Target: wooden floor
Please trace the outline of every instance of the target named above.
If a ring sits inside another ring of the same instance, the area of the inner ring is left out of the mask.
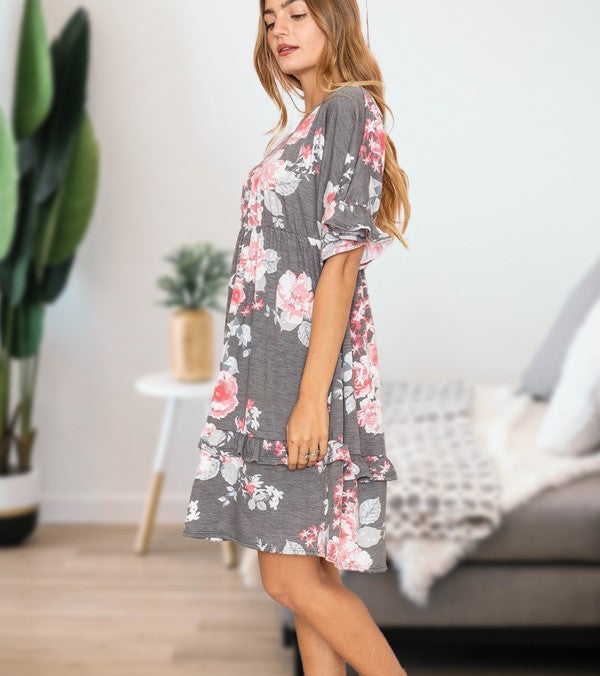
[[[139,556],[133,553],[135,527],[118,525],[41,525],[24,547],[0,549],[0,674],[10,676],[246,676],[293,676],[293,651],[282,644],[280,608],[261,588],[244,588],[237,570],[223,566],[221,544],[183,537],[179,525],[156,527],[150,554]],[[442,658],[435,650],[426,650],[424,655],[405,653],[400,658],[410,676],[591,676],[600,673],[599,666],[576,665],[568,658],[561,660],[546,655],[542,665],[525,656],[509,662],[504,655],[463,658],[454,650]]]
[[[179,525],[156,527],[150,553],[139,557],[133,551],[135,527],[127,525],[41,525],[23,547],[0,549],[0,674],[9,676],[64,676],[68,675],[103,676],[237,676],[241,674],[292,675],[293,651],[282,644],[279,605],[261,589],[244,588],[237,570],[223,567],[221,544],[183,537]]]

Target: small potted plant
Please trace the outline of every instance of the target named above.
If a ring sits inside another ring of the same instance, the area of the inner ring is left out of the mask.
[[[169,342],[169,357],[171,374],[177,381],[192,382],[211,380],[215,374],[214,345],[214,330],[213,319],[207,308],[226,311],[217,301],[217,297],[229,281],[231,251],[216,250],[211,243],[201,243],[194,246],[183,246],[164,258],[173,265],[174,271],[172,276],[161,276],[157,281],[158,287],[167,293],[167,297],[158,304],[177,308],[171,315]]]

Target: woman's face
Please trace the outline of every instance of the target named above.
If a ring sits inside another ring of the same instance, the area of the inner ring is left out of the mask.
[[[265,0],[265,10],[263,16],[267,33],[269,47],[283,72],[301,78],[301,76],[317,66],[321,51],[325,43],[325,35],[317,25],[313,19],[306,4],[303,0]],[[291,49],[281,49],[287,44]]]

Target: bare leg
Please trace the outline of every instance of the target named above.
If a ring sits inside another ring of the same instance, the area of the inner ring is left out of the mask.
[[[262,582],[267,593],[279,603],[289,608],[308,623],[326,640],[330,647],[363,676],[406,676],[406,672],[401,666],[384,636],[375,623],[362,599],[325,571],[317,556],[282,554],[258,551]]]
[[[312,624],[301,615],[294,612],[295,625],[302,662],[303,670],[306,676],[317,676],[321,674],[329,676],[346,676],[346,662],[331,646],[319,632],[314,628]],[[325,573],[342,584],[339,570],[331,563],[322,557],[317,557]]]

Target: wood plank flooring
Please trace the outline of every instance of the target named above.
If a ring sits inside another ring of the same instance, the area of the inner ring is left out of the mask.
[[[133,552],[136,525],[42,524],[23,547],[0,549],[0,676],[293,676],[293,651],[282,644],[280,606],[261,589],[243,586],[238,570],[223,566],[222,544],[182,537],[180,524],[156,526],[150,553],[140,556]],[[467,659],[452,652],[441,659],[434,649],[420,654],[405,652],[400,658],[410,676],[589,676],[600,673],[598,664],[587,666],[546,656],[543,666],[526,657],[509,663],[506,657]]]
[[[0,673],[12,676],[61,676],[75,674],[88,676],[164,676],[261,674],[275,676],[293,674],[292,649],[282,645],[279,605],[260,588],[252,589],[243,586],[238,571],[223,566],[221,544],[182,537],[180,525],[156,527],[150,553],[140,556],[132,552],[136,526],[84,524],[40,525],[24,547],[0,549]]]

